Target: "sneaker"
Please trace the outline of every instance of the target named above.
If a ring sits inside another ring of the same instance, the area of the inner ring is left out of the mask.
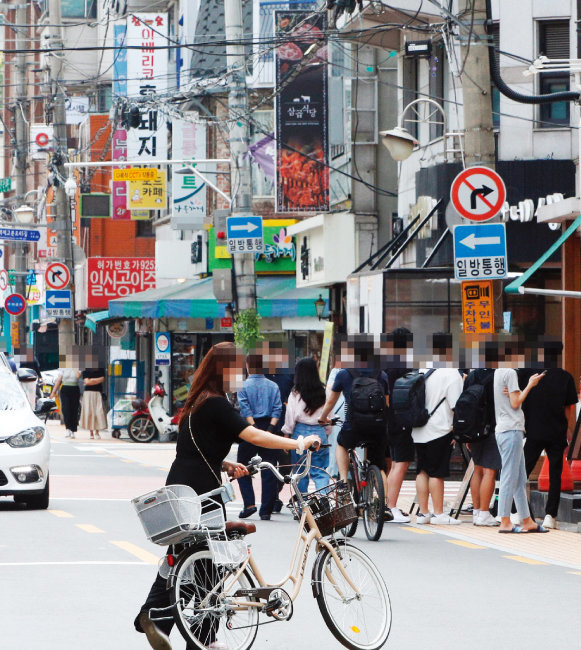
[[[458,519],[453,518],[443,513],[438,515],[433,515],[430,523],[434,525],[460,525],[462,522]]]
[[[433,514],[429,513],[425,514],[419,513],[416,516],[416,524],[421,525],[430,524],[434,516]]]
[[[73,437],[72,436],[72,432],[70,430],[66,430],[65,433],[65,438]]]
[[[547,514],[544,519],[542,525],[544,528],[553,529],[557,529],[559,528],[558,523],[556,519],[550,515]]]
[[[474,525],[479,526],[483,526],[494,527],[500,525],[498,521],[493,517],[489,511],[481,512],[480,514],[474,522]]]
[[[390,509],[391,510],[393,517],[390,522],[397,523],[409,523],[411,520],[409,514],[396,507]]]
[[[139,623],[151,647],[155,650],[173,650],[168,636],[161,632],[149,616],[148,612],[144,611],[139,616]]]
[[[256,506],[251,506],[253,507],[244,508],[239,514],[239,518],[243,519],[249,517],[257,512],[257,510]]]
[[[473,509],[472,514],[472,521],[474,525],[477,525],[476,522],[479,516],[481,511],[474,511]],[[462,510],[461,513],[463,512]]]
[[[210,650],[228,650],[228,646],[226,644],[216,641],[215,641],[211,643],[206,647]]]
[[[265,515],[260,515],[260,519],[263,520],[269,520],[271,519],[271,515],[267,514]]]

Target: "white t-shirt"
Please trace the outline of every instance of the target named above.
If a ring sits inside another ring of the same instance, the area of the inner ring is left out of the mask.
[[[504,388],[507,387],[509,392],[520,391],[517,374],[515,368],[498,368],[494,374],[494,396],[496,423],[495,432],[499,433],[507,431],[525,431],[525,422],[524,413],[521,407],[513,409],[510,403],[510,399],[508,395],[504,395]]]
[[[426,380],[426,408],[430,413],[443,398],[444,400],[434,412],[425,426],[412,429],[413,443],[426,443],[444,436],[451,432],[453,424],[453,410],[457,400],[463,389],[463,382],[457,368],[437,368]],[[428,369],[420,369],[425,373]]]

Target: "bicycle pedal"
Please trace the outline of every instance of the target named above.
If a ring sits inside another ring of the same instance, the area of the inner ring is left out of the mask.
[[[288,620],[292,617],[293,611],[293,604],[290,595],[284,590],[280,588],[275,588],[270,594],[263,608],[263,612],[279,621]]]

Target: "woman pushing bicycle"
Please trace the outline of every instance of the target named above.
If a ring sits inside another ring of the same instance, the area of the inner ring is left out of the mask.
[[[242,385],[243,358],[233,343],[224,342],[213,346],[204,358],[196,372],[180,420],[176,454],[166,481],[166,485],[187,485],[200,494],[208,492],[221,485],[220,472],[224,471],[232,478],[239,478],[249,473],[244,465],[225,461],[233,443],[240,439],[261,447],[275,449],[298,450],[301,454],[306,448],[320,444],[320,437],[313,435],[292,439],[281,437],[256,428],[239,415],[226,398],[226,393],[236,392]],[[170,619],[153,622],[148,614],[151,609],[161,609],[170,607],[170,599],[165,578],[158,574],[135,621],[136,631],[145,633],[153,650],[171,650],[169,635],[174,622]],[[224,645],[210,640],[207,647],[214,650],[225,649]],[[197,647],[188,643],[187,650],[192,650]]]

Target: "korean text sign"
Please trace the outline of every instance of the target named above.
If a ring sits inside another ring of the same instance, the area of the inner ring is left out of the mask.
[[[206,184],[200,177],[194,174],[180,174],[175,172],[180,168],[175,165],[172,180],[173,215],[191,218],[192,229],[198,229],[202,228],[206,211]],[[187,120],[173,120],[172,125],[172,146],[173,158],[177,160],[206,159],[206,125]],[[201,172],[210,170],[210,165],[198,166]]]
[[[470,281],[462,282],[462,300],[463,330],[465,334],[475,334],[494,333],[494,314],[493,285],[492,281],[487,280],[485,281]]]
[[[93,309],[107,309],[109,301],[156,287],[155,266],[155,258],[88,258],[88,308]]]
[[[167,91],[168,81],[168,43],[168,15],[164,13],[134,13],[127,18],[127,45],[131,47],[127,52],[127,95],[130,99],[164,95]],[[165,115],[161,114],[156,104],[141,109],[141,123],[137,129],[130,129],[127,136],[127,151],[128,159],[133,161],[137,160],[150,161],[168,158],[168,139]]]

